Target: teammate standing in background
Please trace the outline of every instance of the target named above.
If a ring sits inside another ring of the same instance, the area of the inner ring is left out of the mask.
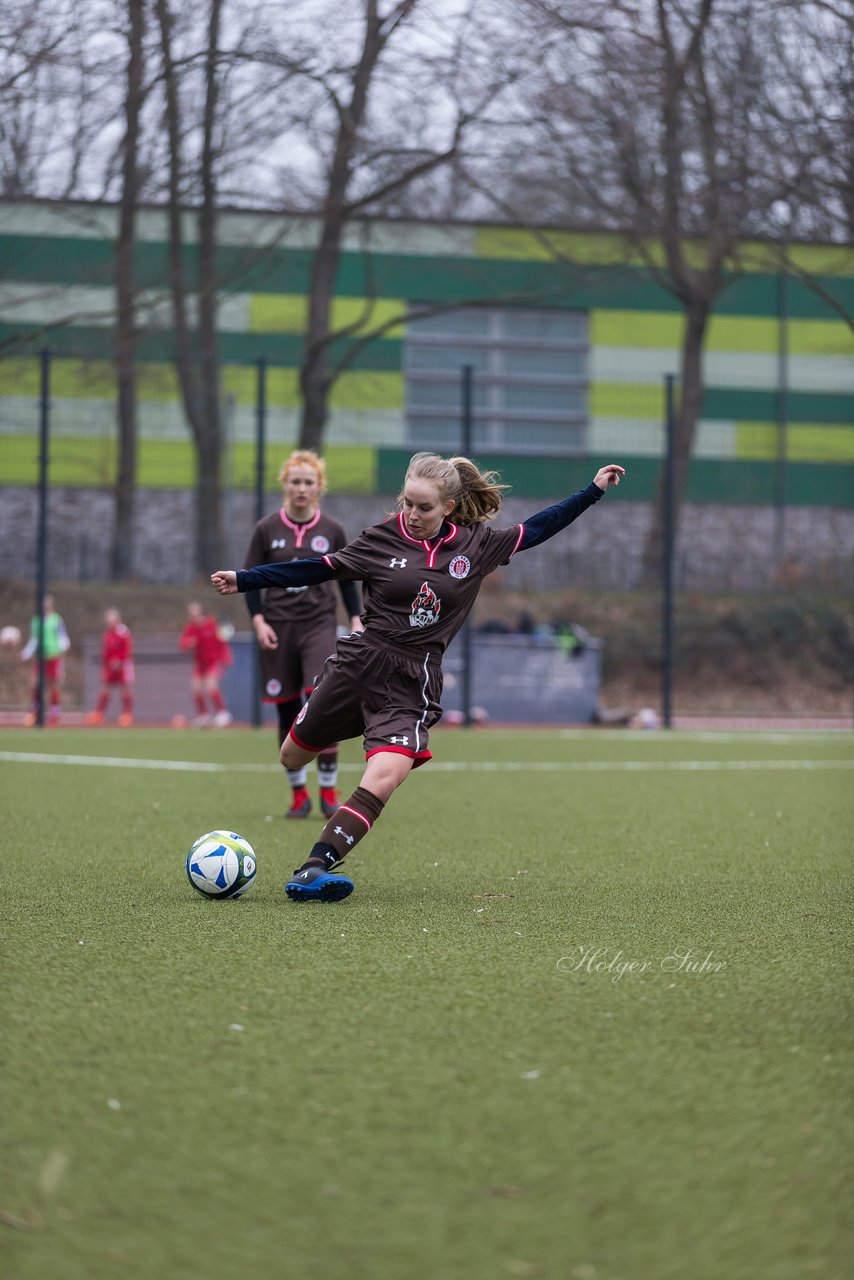
[[[295,901],[338,900],[353,892],[353,881],[332,871],[371,829],[392,794],[414,768],[430,759],[428,732],[441,716],[442,656],[474,604],[485,577],[519,552],[538,545],[560,532],[620,481],[625,469],[612,463],[599,469],[591,483],[572,496],[508,528],[493,529],[486,524],[499,512],[504,488],[494,472],[481,472],[472,460],[421,453],[410,459],[396,516],[369,528],[342,550],[295,563],[261,566],[245,571],[220,571],[211,576],[212,585],[222,595],[269,586],[295,586],[359,578],[365,583],[364,633],[344,638],[281,748],[281,760],[287,769],[301,768],[332,741],[362,734],[367,764],[359,786],[328,821],[306,860],[286,885],[286,894]]]
[[[55,610],[53,594],[45,594],[43,603],[44,625],[45,694],[49,707],[46,722],[50,725],[57,725],[60,719],[61,686],[64,675],[64,654],[70,649],[70,642],[63,619]],[[38,650],[39,646],[40,620],[37,615],[31,619],[30,637],[21,652],[21,661],[33,658],[33,688],[32,693],[33,709],[26,717],[24,723],[29,726],[36,725],[38,717],[38,691],[39,671]]]
[[[188,621],[180,638],[180,650],[192,652],[194,658],[191,686],[197,714],[193,723],[201,727],[212,723],[206,699],[210,700],[212,722],[215,727],[224,727],[232,722],[232,717],[227,709],[219,687],[224,667],[231,665],[232,657],[230,647],[220,634],[219,626],[215,619],[205,614],[199,602],[192,602],[187,607]]]
[[[105,611],[101,659],[101,687],[97,706],[87,717],[87,725],[101,725],[113,690],[117,690],[121,694],[122,710],[118,720],[119,727],[127,727],[133,724],[133,686],[134,682],[133,641],[130,630],[122,621],[118,609],[110,608]]]
[[[260,650],[262,700],[276,705],[280,749],[324,665],[336,646],[336,593],[331,582],[314,585],[269,585],[262,600],[260,589],[247,592],[247,604]],[[255,524],[244,566],[282,564],[309,556],[318,556],[337,551],[347,545],[343,526],[320,510],[319,502],[327,489],[325,462],[312,451],[298,450],[283,462],[279,475],[284,495],[283,508]],[[328,819],[336,810],[339,802],[337,791],[338,745],[332,742],[317,757],[321,810]],[[287,818],[306,818],[313,804],[307,788],[307,773],[305,765],[287,769],[293,795]],[[361,631],[359,591],[354,582],[341,582],[340,591],[352,631]]]

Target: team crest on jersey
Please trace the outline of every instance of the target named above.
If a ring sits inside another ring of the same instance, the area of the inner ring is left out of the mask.
[[[433,625],[438,619],[441,608],[441,601],[425,581],[411,603],[410,626],[422,628]]]
[[[303,706],[296,718],[295,723],[297,724],[301,724],[307,713],[308,705],[306,702]]]
[[[282,689],[281,683],[278,679],[272,678],[267,681],[265,688],[267,695],[271,697],[276,697],[281,693]]]
[[[457,579],[462,579],[467,577],[471,570],[471,563],[468,557],[462,555],[458,555],[451,560],[449,567],[449,572],[451,576]]]
[[[310,545],[312,550],[319,554],[324,554],[329,551],[330,544],[328,539],[324,536],[319,534],[312,537]]]

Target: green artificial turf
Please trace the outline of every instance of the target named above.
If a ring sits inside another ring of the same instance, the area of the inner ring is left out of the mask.
[[[285,791],[267,732],[0,731],[3,833],[0,1263],[1,1280],[222,1280],[285,1277],[313,1280],[469,1280],[525,1276],[573,1280],[804,1280],[847,1276],[850,1244],[845,1215],[851,1168],[849,967],[853,744],[850,735],[721,735],[458,731],[433,735],[434,763],[414,774],[349,861],[357,892],[342,904],[294,906],[281,887],[321,828],[321,819],[284,823]],[[242,902],[206,902],[187,885],[183,854],[197,834],[223,826],[246,835],[258,852],[258,879]],[[360,756],[354,743],[343,751],[345,795],[357,784]],[[67,756],[147,760],[151,768],[68,762]],[[51,764],[20,760],[19,753],[54,754]]]

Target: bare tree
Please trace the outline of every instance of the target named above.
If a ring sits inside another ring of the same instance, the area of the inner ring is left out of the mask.
[[[772,227],[780,239],[803,238],[854,243],[854,5],[823,0],[776,0],[767,37],[773,48],[778,75],[766,83],[767,163],[778,184],[781,205],[771,211]]]
[[[417,0],[399,0],[384,15],[379,12],[378,0],[366,0],[364,34],[359,57],[353,69],[348,102],[335,98],[338,128],[328,173],[326,196],[321,216],[320,240],[313,257],[309,288],[308,321],[300,380],[303,402],[299,447],[316,449],[321,445],[330,385],[327,354],[331,339],[331,307],[344,227],[355,211],[354,203],[348,199],[355,159],[367,108],[370,88],[378,62],[388,42],[415,7]]]
[[[619,231],[628,254],[644,263],[650,277],[678,299],[683,315],[676,431],[675,484],[677,512],[683,498],[703,395],[702,357],[707,325],[717,298],[741,267],[740,240],[771,229],[768,209],[784,194],[781,177],[767,156],[768,86],[781,71],[772,36],[777,7],[773,0],[645,0],[591,7],[572,0],[528,0],[527,7],[539,37],[540,83],[525,136],[529,144],[515,178],[517,188],[531,174],[539,192],[548,192],[547,215],[565,223],[589,223]],[[659,496],[643,559],[645,580],[654,581],[660,566],[663,504]]]
[[[771,237],[744,261],[785,273],[818,296],[830,311],[854,330],[854,312],[843,289],[836,288],[832,263],[837,261],[848,275],[854,255],[854,6],[818,0],[808,3],[778,0],[773,10],[776,20],[766,32],[779,74],[765,81],[766,106],[762,116],[766,168],[777,197],[766,211],[762,231]],[[799,241],[834,243],[848,248],[849,261],[836,252],[821,275],[805,265]]]
[[[195,290],[187,278],[183,221],[186,185],[183,154],[186,127],[183,116],[179,73],[173,42],[174,17],[167,0],[157,0],[155,5],[160,34],[169,170],[168,183],[169,277],[173,314],[176,364],[184,409],[195,443],[197,464],[196,489],[195,564],[200,573],[215,566],[221,557],[222,541],[220,475],[223,441],[217,335],[217,284],[215,270],[217,204],[215,131],[217,123],[219,36],[222,0],[209,0],[204,47],[199,56],[202,67],[201,139],[196,179],[201,193],[196,216],[198,242]],[[191,293],[196,306],[195,336],[190,313]]]
[[[282,164],[279,183],[288,206],[318,213],[318,241],[313,250],[309,277],[306,330],[300,373],[302,400],[300,443],[302,447],[322,447],[332,385],[351,362],[353,349],[388,331],[389,321],[374,324],[371,297],[354,323],[336,329],[332,320],[332,304],[346,229],[361,219],[366,278],[371,281],[371,236],[364,219],[376,213],[401,213],[408,192],[424,192],[432,177],[445,168],[461,173],[458,164],[469,134],[516,74],[497,54],[488,62],[476,51],[483,32],[483,0],[470,0],[444,25],[429,11],[419,27],[419,0],[364,0],[344,14],[339,4],[309,7],[307,24],[291,23],[287,51],[280,48],[274,31],[255,39],[254,60],[287,78],[285,125],[274,151],[298,154],[298,165]]]
[[[122,187],[120,200],[115,273],[116,297],[116,321],[114,335],[117,383],[118,448],[112,557],[112,576],[116,581],[126,578],[133,564],[133,525],[136,485],[137,443],[136,348],[136,290],[134,260],[135,228],[139,186],[138,153],[141,113],[144,97],[144,60],[146,17],[145,0],[127,0],[127,61],[125,107],[125,131],[122,147]]]
[[[21,0],[8,0],[0,12],[0,193],[10,196],[45,196],[64,198],[84,195],[105,145],[109,149],[109,137],[121,98],[121,84],[114,75],[117,40],[112,30],[110,0],[51,0],[50,4],[31,5]]]

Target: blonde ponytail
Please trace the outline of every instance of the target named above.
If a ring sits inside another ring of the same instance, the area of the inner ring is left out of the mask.
[[[499,513],[504,493],[510,486],[500,483],[499,473],[492,471],[481,471],[471,459],[464,457],[443,458],[435,454],[422,452],[411,457],[403,485],[411,479],[427,479],[437,484],[442,504],[453,499],[455,506],[449,518],[455,523],[466,526],[491,520]],[[402,503],[402,491],[397,502]]]

